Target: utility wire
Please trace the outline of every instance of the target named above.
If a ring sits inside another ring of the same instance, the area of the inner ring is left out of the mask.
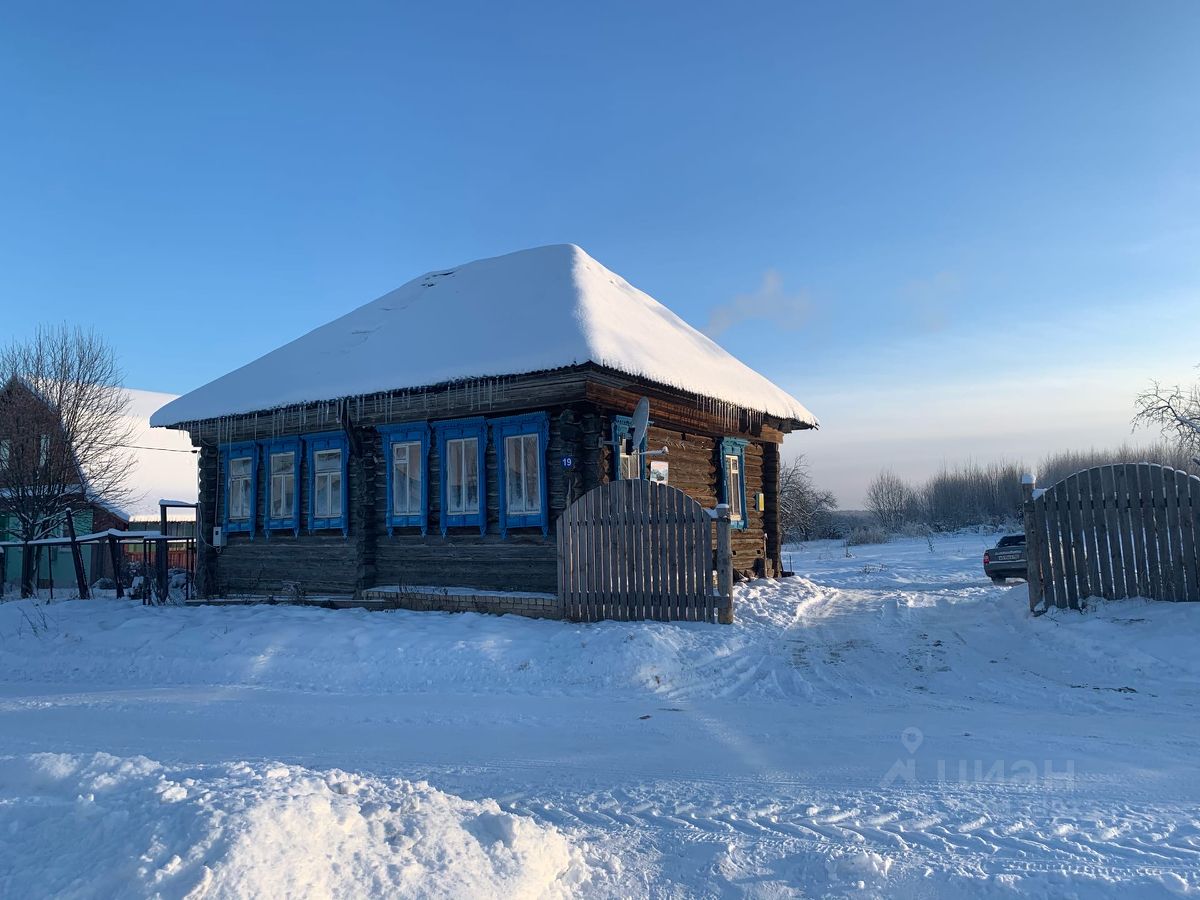
[[[197,454],[200,449],[186,449],[170,448],[150,447],[138,445],[110,444],[104,445],[98,444],[94,446],[103,446],[108,448],[133,449],[182,453]]]
[[[157,451],[195,454],[199,453],[199,449],[189,449],[165,448],[150,447],[135,445],[112,445],[114,446],[126,449],[133,449]]]

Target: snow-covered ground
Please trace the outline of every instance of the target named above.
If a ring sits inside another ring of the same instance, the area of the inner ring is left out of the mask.
[[[637,623],[575,624],[478,615],[257,607],[152,608],[116,601],[0,604],[0,896],[367,896],[1140,897],[1200,893],[1200,654],[1200,605],[1128,601],[1031,618],[1023,585],[996,589],[981,573],[982,536],[954,536],[851,549],[825,542],[794,549],[790,562],[801,577],[739,586],[736,625]]]

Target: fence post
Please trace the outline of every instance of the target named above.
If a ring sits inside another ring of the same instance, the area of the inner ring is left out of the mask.
[[[716,506],[717,538],[717,573],[719,598],[718,619],[719,624],[733,624],[734,618],[732,593],[733,581],[730,508],[725,502]]]
[[[116,588],[116,594],[117,598],[123,598],[124,592],[121,580],[121,562],[117,539],[110,534],[107,540],[109,548],[113,569],[113,578]]]
[[[72,511],[68,509],[65,513],[71,552],[77,584],[79,599],[89,599],[89,593],[80,549],[77,540]],[[50,577],[53,579],[53,569]]]
[[[1022,488],[1024,529],[1026,538],[1027,582],[1030,612],[1035,611],[1043,598],[1043,586],[1041,566],[1041,537],[1035,526],[1034,503],[1034,493],[1037,479],[1030,473],[1022,474]]]
[[[26,538],[22,543],[21,572],[21,598],[37,597],[37,573],[35,563],[34,548]]]
[[[169,566],[168,557],[169,547],[166,539],[167,529],[167,507],[160,503],[160,519],[159,532],[162,538],[156,542],[156,567],[157,595],[160,604],[165,604],[168,599],[168,570]]]

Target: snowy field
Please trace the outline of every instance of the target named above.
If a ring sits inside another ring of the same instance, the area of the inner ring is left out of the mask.
[[[1031,619],[1024,586],[994,588],[980,569],[985,536],[954,536],[845,550],[833,542],[795,548],[790,563],[801,577],[739,586],[736,625],[609,623],[586,625],[487,616],[274,607],[149,608],[117,601],[0,604],[0,896],[693,897],[1157,897],[1200,893],[1200,653],[1200,606],[1127,601]]]

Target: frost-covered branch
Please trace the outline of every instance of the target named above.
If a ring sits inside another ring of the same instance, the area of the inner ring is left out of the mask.
[[[811,539],[831,527],[830,513],[837,508],[837,500],[832,492],[818,488],[812,478],[805,460],[802,455],[781,468],[779,503],[780,521],[785,541],[791,542]]]
[[[1135,402],[1137,411],[1134,417],[1135,426],[1155,428],[1190,453],[1200,453],[1200,383],[1188,387],[1177,385],[1165,388],[1159,381],[1153,381],[1151,387],[1138,396]]]

